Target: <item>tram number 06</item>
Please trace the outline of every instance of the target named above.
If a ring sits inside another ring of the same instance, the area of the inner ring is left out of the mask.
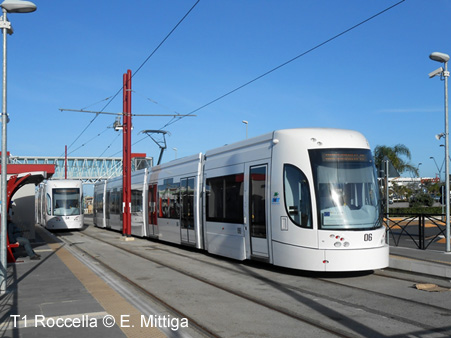
[[[364,234],[364,241],[372,241],[372,234],[370,233],[368,234]]]

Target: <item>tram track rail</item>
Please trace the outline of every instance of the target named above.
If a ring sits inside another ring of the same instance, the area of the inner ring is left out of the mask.
[[[339,286],[354,290],[358,290],[366,293],[370,293],[377,296],[388,299],[396,299],[400,301],[407,302],[412,305],[427,306],[432,309],[439,311],[447,311],[451,316],[451,309],[424,303],[409,299],[407,299],[393,295],[388,295],[384,293],[352,286],[342,283],[336,282],[326,278],[317,277],[315,273],[311,272],[302,272],[296,271],[296,275],[309,278],[314,278],[328,284],[339,285]],[[406,277],[395,276],[381,270],[382,271],[374,271],[373,274],[387,279],[403,281],[412,283],[412,288],[415,284],[428,283],[427,280],[431,278],[430,276],[407,273],[403,273]],[[316,293],[287,284],[286,283],[278,282],[282,286],[297,291],[309,294],[316,297],[325,297],[324,294]],[[282,273],[293,273],[293,270],[274,266],[263,263],[253,261],[249,264],[265,264],[267,269],[271,269],[271,271],[276,271]],[[448,279],[434,277],[434,283],[443,288],[450,288],[449,281]],[[199,260],[201,263],[210,265],[244,275],[245,273],[216,264],[211,263],[203,260]],[[343,302],[333,298],[330,298],[330,300],[341,302],[345,305],[353,305],[350,303]],[[164,251],[170,254],[176,254],[170,250],[160,249],[160,251]],[[381,312],[375,312],[370,309],[365,310],[379,314]],[[192,257],[185,255],[186,258],[193,259]],[[417,322],[410,321],[411,324],[417,324]],[[225,259],[222,257],[216,257],[220,259]],[[432,327],[426,326],[423,328],[430,328]],[[345,273],[339,273],[339,275],[343,275]],[[329,273],[331,276],[333,273]],[[180,256],[179,252],[177,255]]]
[[[386,270],[380,271],[374,271],[375,275],[390,279],[395,280],[410,282],[414,284],[419,283],[428,283],[428,280],[433,280],[433,284],[434,283],[441,287],[449,289],[451,286],[449,278],[433,276],[414,272],[406,271],[400,271],[395,269],[387,268]],[[402,277],[399,275],[394,275],[392,273],[397,273],[402,275]],[[392,275],[391,275],[385,271],[391,271]]]
[[[101,242],[107,244],[143,259],[147,260],[184,275],[233,295],[239,297],[248,301],[299,321],[317,328],[338,337],[356,337],[346,332],[325,325],[320,322],[312,320],[307,317],[301,316],[295,313],[247,295],[244,293],[218,284],[201,277],[155,259],[150,258],[133,251],[91,235],[85,233],[82,235],[92,238]],[[181,312],[150,291],[140,286],[140,285],[101,260],[80,247],[76,242],[72,243],[64,237],[63,241],[75,247],[93,260],[100,264],[130,285],[157,302],[172,312],[177,316],[181,318],[188,318],[190,325],[193,323],[198,331],[208,337],[220,337],[212,330],[207,328],[185,313]]]
[[[156,264],[160,265],[201,282],[266,308],[297,320],[325,331],[336,336],[345,337],[352,337],[356,335],[337,329],[293,312],[265,301],[261,300],[229,287],[224,286],[180,268],[165,263],[158,259],[152,258],[130,249],[84,232],[82,235],[112,246],[123,251]],[[76,242],[71,245],[73,245],[107,269],[111,271],[131,285],[169,309],[177,315],[183,317],[190,318],[186,314],[181,313],[156,295],[143,288],[138,284],[84,250],[78,246]],[[328,296],[295,286],[277,282],[279,285],[296,292],[307,294],[313,297],[326,299],[335,302],[351,307],[356,307],[356,304],[340,299],[328,297]],[[375,291],[369,290],[322,278],[315,278],[324,283],[371,294],[378,297],[387,298],[394,298],[394,296]],[[441,333],[441,330],[425,324],[419,323],[417,321],[394,315],[390,315],[391,319],[407,324],[415,326],[430,332]],[[446,316],[451,316],[451,311],[442,307],[407,299],[400,297],[395,298],[412,306],[420,306],[427,307],[435,311],[446,312]],[[207,336],[214,337],[219,336],[214,332],[204,327],[193,319],[190,319],[190,323],[196,324],[196,330]],[[382,311],[359,305],[358,305],[361,310],[380,316],[387,315]],[[217,268],[225,269],[229,268],[214,264],[208,262]],[[233,270],[233,272],[245,275],[245,272]],[[382,278],[393,278],[382,273]],[[163,250],[174,255],[177,255],[170,250]],[[187,260],[193,258],[186,255]]]
[[[160,297],[144,288],[140,285],[120,272],[116,269],[107,264],[97,257],[86,250],[83,249],[79,246],[80,242],[72,242],[66,238],[59,237],[64,243],[69,245],[74,248],[94,262],[123,281],[130,286],[166,309],[174,316],[180,318],[186,318],[189,322],[191,327],[196,331],[206,337],[215,338],[221,337],[217,333],[207,328],[201,324],[193,318],[177,309],[166,302]],[[94,238],[96,237],[88,236]]]

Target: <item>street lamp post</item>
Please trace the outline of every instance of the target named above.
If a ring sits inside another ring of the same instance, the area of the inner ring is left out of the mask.
[[[430,73],[429,76],[431,78],[437,75],[444,79],[445,85],[445,151],[445,192],[446,214],[446,252],[451,252],[450,233],[450,190],[449,167],[449,137],[448,114],[448,80],[449,74],[448,67],[449,55],[443,53],[435,52],[429,55],[431,60],[439,62],[444,64],[444,70],[442,67]]]
[[[177,153],[178,149],[176,148],[171,148],[174,150],[175,154],[175,159],[177,159]]]
[[[441,167],[439,168],[437,163],[434,157],[430,157],[434,162],[437,168],[439,176],[440,188],[440,192],[442,187],[441,184],[441,173],[443,166],[444,162],[443,162]],[[441,210],[442,214],[444,213],[443,206],[442,202],[441,204]]]
[[[36,5],[30,1],[12,0],[5,0],[0,6],[2,9],[3,15],[0,21],[0,28],[2,29],[3,37],[3,63],[2,96],[2,116],[1,120],[2,126],[1,166],[1,223],[0,246],[1,273],[0,280],[0,293],[2,294],[6,291],[7,269],[6,239],[7,227],[7,124],[8,120],[7,107],[7,35],[13,33],[11,25],[7,18],[7,13],[25,13],[34,12],[36,9]]]
[[[244,123],[246,126],[246,139],[248,139],[248,121],[244,120],[241,122]]]

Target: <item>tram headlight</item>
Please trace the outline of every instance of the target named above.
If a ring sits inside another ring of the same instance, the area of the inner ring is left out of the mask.
[[[350,245],[350,243],[348,242],[344,242],[343,246],[345,247],[349,247]]]
[[[334,246],[338,248],[339,247],[341,247],[342,243],[340,242],[336,242],[335,241]]]

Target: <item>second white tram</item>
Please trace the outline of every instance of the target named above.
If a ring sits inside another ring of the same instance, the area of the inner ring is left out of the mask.
[[[77,229],[81,229],[84,223],[83,206],[83,195],[82,182],[77,180],[50,180],[40,184],[36,192],[36,223],[40,224],[50,230]]]
[[[253,259],[266,261],[271,264],[290,268],[315,271],[355,271],[379,269],[388,266],[389,252],[381,217],[378,188],[373,159],[368,143],[364,136],[356,131],[332,129],[309,128],[281,130],[177,160],[135,173],[132,181],[132,208],[135,212],[132,221],[132,234],[195,247],[215,254],[240,260]],[[122,182],[120,178],[95,185],[94,210],[94,221],[97,226],[121,229]]]

